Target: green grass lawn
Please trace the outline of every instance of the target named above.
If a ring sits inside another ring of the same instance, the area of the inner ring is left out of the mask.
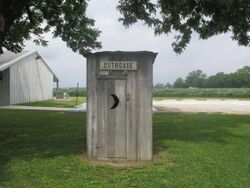
[[[68,108],[72,108],[76,106],[76,97],[70,97],[70,98],[66,100],[56,99],[44,101],[33,102],[29,103],[20,104],[18,105],[26,106],[30,106],[47,107],[51,107]],[[78,104],[82,104],[82,103],[86,102],[86,97],[79,97],[78,100]]]
[[[208,187],[208,188],[215,187],[221,188],[230,187],[250,187],[250,116],[211,115],[201,114],[162,114],[154,115],[154,161],[150,163],[145,163],[133,166],[114,166],[87,162],[86,157],[86,143],[85,114],[81,113],[48,112],[28,111],[0,110],[0,187],[23,187],[27,188],[32,187],[63,187],[67,188],[80,187],[147,187],[151,188],[156,187],[195,187],[199,188]]]

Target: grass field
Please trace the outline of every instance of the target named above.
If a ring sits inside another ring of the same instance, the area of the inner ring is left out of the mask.
[[[145,163],[133,166],[114,166],[87,162],[86,157],[86,143],[85,114],[79,113],[45,112],[5,110],[0,110],[0,187],[49,187],[53,188],[58,187],[125,187],[157,187],[193,187],[201,188],[208,187],[250,187],[250,116],[215,115],[197,114],[162,114],[154,115],[154,161],[150,163]]]
[[[72,108],[76,106],[76,97],[70,97],[69,99],[65,100],[60,100],[62,99],[57,100],[57,99],[52,100],[42,101],[27,103],[21,104],[19,105],[26,106],[31,106],[48,107],[53,107],[68,108]],[[79,97],[78,100],[78,104],[82,104],[82,103],[86,102],[86,97]]]

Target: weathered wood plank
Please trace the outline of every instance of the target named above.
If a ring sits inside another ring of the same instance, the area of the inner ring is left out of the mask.
[[[113,97],[109,94],[114,94],[115,90],[115,80],[111,79],[113,80],[107,80],[105,81],[106,87],[107,89],[105,93],[107,97],[106,101],[108,101],[107,104],[109,104],[105,107],[105,111],[107,111],[107,117],[106,136],[106,146],[105,146],[107,149],[107,157],[113,158],[114,156],[115,158],[115,110],[109,108],[113,107],[112,106],[114,102]]]
[[[137,119],[138,125],[138,160],[152,160],[152,83],[152,59],[146,56],[139,58],[138,66],[139,66],[138,70],[137,81],[139,94],[138,99],[138,121]]]
[[[115,80],[115,93],[119,99],[120,100],[119,104],[116,109],[113,109],[115,114],[115,125],[114,129],[115,143],[115,157],[120,158],[126,158],[126,153],[127,153],[126,149],[126,145],[127,129],[126,130],[127,125],[126,120],[127,120],[126,115],[126,80]]]
[[[127,120],[127,159],[130,160],[137,160],[137,132],[138,134],[137,125],[137,105],[138,99],[137,84],[136,80],[137,78],[137,72],[130,72],[132,73],[128,74],[127,81],[127,114],[126,112]]]
[[[106,125],[105,108],[99,106],[106,106],[105,101],[106,96],[105,93],[105,85],[106,85],[104,80],[99,80],[98,78],[97,83],[97,112],[98,116],[97,121],[97,153],[98,157],[107,157],[103,154],[105,154],[106,140],[105,142],[106,137],[106,133],[105,131]]]
[[[97,133],[97,94],[96,89],[97,83],[96,74],[96,59],[93,55],[87,59],[87,89],[88,87],[87,94],[87,148],[88,158],[91,159],[96,159],[97,155],[96,153]]]

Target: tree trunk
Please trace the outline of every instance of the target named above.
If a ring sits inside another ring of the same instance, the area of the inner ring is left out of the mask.
[[[3,54],[3,48],[2,50],[3,47],[4,37],[1,36],[1,32],[0,35],[0,54]]]
[[[3,54],[3,48],[2,50],[4,41],[5,36],[4,38],[4,32],[1,32],[0,30],[0,54]]]
[[[11,26],[14,22],[14,20],[22,16],[22,11],[27,3],[27,0],[17,0],[19,1],[13,0],[9,0],[4,3],[3,4],[3,0],[0,0],[0,54],[3,54],[3,47],[6,37],[7,34]],[[10,6],[15,5],[14,9]],[[5,5],[7,6],[4,6]]]
[[[4,17],[2,11],[2,1],[0,0],[0,4],[1,8],[0,13],[0,54],[3,54],[3,50],[2,50],[4,39],[4,32],[5,22]]]

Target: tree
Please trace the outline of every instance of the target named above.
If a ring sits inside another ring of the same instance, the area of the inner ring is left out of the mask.
[[[173,85],[174,88],[185,88],[186,87],[185,82],[182,78],[177,78]]]
[[[224,73],[224,72],[220,72],[215,75],[209,77],[206,82],[206,86],[210,88],[224,88],[231,87],[232,83],[232,80],[230,75]]]
[[[236,71],[235,76],[240,84],[239,87],[250,87],[250,66],[246,66],[242,68],[237,70],[237,73]]]
[[[187,87],[193,87],[204,88],[202,87],[211,88],[250,88],[250,66],[246,66],[242,68],[237,70],[236,72],[227,74],[223,72],[220,72],[207,78],[206,74],[205,74],[200,70],[190,72],[186,78],[184,83],[183,78],[178,78],[175,82],[173,86],[176,88],[182,88],[184,84]]]
[[[234,0],[160,0],[156,1],[146,0],[120,0],[119,2],[118,9],[122,15],[121,22],[127,27],[139,21],[143,21],[147,25],[153,28],[156,34],[167,34],[174,30],[180,33],[176,36],[176,40],[172,45],[176,53],[180,53],[184,50],[189,42],[190,42],[192,33],[196,31],[201,39],[207,39],[212,36],[228,32],[232,33],[232,39],[237,41],[239,45],[248,46],[250,43],[250,23],[249,19],[250,15],[250,1]]]
[[[242,68],[233,73],[227,74],[226,74],[222,72],[215,74],[217,75],[211,76],[207,79],[206,86],[210,88],[237,88],[246,87],[250,87],[250,67],[248,66],[246,66]]]
[[[168,88],[172,88],[173,86],[169,83],[168,83],[163,87]]]
[[[154,88],[159,89],[160,89],[164,88],[164,84],[160,83],[157,83],[154,87]]]
[[[20,52],[24,45],[24,41],[31,39],[32,34],[36,36],[34,43],[42,45],[47,45],[47,41],[41,35],[51,30],[54,37],[60,37],[72,50],[81,54],[88,52],[92,49],[97,49],[101,47],[101,43],[96,40],[100,34],[100,31],[94,27],[94,20],[86,17],[87,0],[11,0],[0,0],[0,54],[3,53],[2,47],[14,52]]]
[[[207,74],[205,74],[200,70],[195,70],[197,71],[193,71],[189,73],[185,80],[185,83],[187,87],[196,87],[201,88],[205,87],[206,75]]]
[[[118,9],[122,15],[119,20],[127,27],[139,21],[143,21],[147,25],[153,28],[156,35],[164,34],[168,34],[173,31],[177,31],[176,40],[172,45],[176,53],[182,53],[191,39],[192,32],[196,32],[201,39],[207,39],[212,36],[228,32],[232,33],[232,39],[237,41],[239,45],[249,46],[250,42],[250,20],[249,22],[250,13],[249,9],[250,5],[250,1],[230,0],[170,0],[160,0],[156,1],[150,0],[119,0]],[[94,27],[94,20],[86,17],[87,0],[0,0],[0,55],[3,47],[15,52],[21,51],[25,40],[31,39],[31,35],[38,37],[33,41],[38,44],[46,45],[47,41],[41,35],[52,29],[53,37],[61,37],[72,50],[83,54],[91,50],[100,48],[101,44],[96,40],[101,32]]]

